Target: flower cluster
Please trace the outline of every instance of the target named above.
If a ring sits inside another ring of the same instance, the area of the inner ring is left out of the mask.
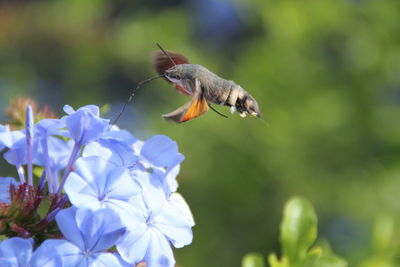
[[[144,261],[148,267],[157,266],[163,267],[174,266],[175,262],[171,246],[179,248],[191,243],[194,223],[189,207],[180,194],[176,192],[178,185],[176,178],[184,157],[179,152],[175,142],[163,135],[156,135],[144,142],[137,139],[128,132],[109,125],[109,121],[100,117],[98,107],[91,105],[82,107],[76,110],[67,105],[63,108],[67,115],[59,119],[43,119],[34,124],[32,108],[27,107],[25,129],[12,131],[6,125],[0,125],[0,150],[5,150],[4,159],[16,167],[18,179],[11,177],[0,177],[0,234],[10,237],[0,244],[0,266],[132,266]]]

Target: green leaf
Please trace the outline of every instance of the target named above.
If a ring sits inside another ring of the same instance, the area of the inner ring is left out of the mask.
[[[287,257],[290,263],[290,266],[298,264],[305,260],[307,252],[316,239],[317,235],[317,218],[314,209],[309,201],[300,197],[292,197],[286,204],[284,209],[283,220],[281,226],[281,242],[283,251],[283,255]]]
[[[347,266],[347,262],[341,258],[335,255],[331,251],[329,247],[323,248],[322,248],[318,246],[317,247],[313,247],[307,255],[306,259],[303,265],[301,266],[308,267],[345,267]]]
[[[242,267],[265,267],[264,259],[262,255],[258,253],[249,253],[245,255],[242,260]]]
[[[376,253],[377,252],[389,252],[394,246],[393,247],[394,241],[394,220],[392,216],[388,215],[381,215],[376,218],[376,220],[374,225],[373,234],[373,247]]]
[[[315,267],[347,267],[348,265],[346,261],[341,258],[334,255],[323,255],[314,263],[315,264],[310,266]]]
[[[271,267],[288,267],[288,263],[286,258],[284,257],[283,257],[280,262],[275,253],[271,253],[268,257],[268,261]]]

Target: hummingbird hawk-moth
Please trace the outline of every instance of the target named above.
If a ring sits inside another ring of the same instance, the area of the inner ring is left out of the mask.
[[[153,63],[157,72],[169,82],[174,84],[176,89],[185,95],[192,96],[192,100],[176,110],[162,116],[165,118],[178,123],[184,122],[202,115],[208,111],[209,107],[215,111],[211,106],[211,103],[230,107],[232,114],[236,109],[241,117],[245,117],[246,113],[261,118],[261,114],[257,102],[248,92],[231,80],[226,80],[213,73],[203,66],[196,64],[190,64],[188,59],[183,55],[169,51],[166,51],[157,44],[161,50],[153,52]]]

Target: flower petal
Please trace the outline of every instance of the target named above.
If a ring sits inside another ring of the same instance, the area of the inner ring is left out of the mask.
[[[126,230],[122,225],[119,217],[117,213],[109,209],[102,209],[95,211],[87,209],[79,209],[76,214],[76,218],[77,224],[83,237],[85,241],[85,248],[93,253],[108,249],[113,246],[114,246],[117,241],[125,234]]]
[[[63,109],[65,113],[67,113],[69,115],[73,114],[75,111],[70,105],[64,105]]]
[[[132,147],[122,142],[116,140],[110,139],[101,139],[96,142],[92,142],[85,147],[83,154],[84,157],[91,156],[100,156],[104,159],[113,162],[115,165],[120,166],[128,167],[134,165],[137,160],[137,156],[134,151]]]
[[[166,195],[169,196],[172,192],[176,192],[178,188],[178,183],[176,179],[176,177],[180,171],[180,165],[176,165],[176,166],[170,169],[165,175],[165,187]]]
[[[0,258],[0,266],[5,267],[13,267],[18,266],[18,263],[16,258],[10,258],[6,259]]]
[[[142,189],[141,188],[140,183],[133,179],[132,178],[127,168],[120,167],[116,167],[110,171],[107,176],[107,183],[104,190],[107,194],[107,198],[112,199],[127,200],[131,197],[135,195],[140,193]]]
[[[0,146],[3,148],[5,146],[9,148],[12,148],[16,143],[22,139],[25,139],[25,135],[24,131],[9,131],[7,127],[3,126],[3,127],[0,132]]]
[[[164,234],[165,234],[175,247],[179,248],[191,243],[193,236],[191,228],[191,223],[186,216],[182,213],[182,209],[177,208],[177,203],[168,201],[156,215],[154,215],[150,222],[156,227]]]
[[[150,230],[151,236],[146,257],[145,260],[148,266],[161,267],[172,267],[175,265],[175,261],[172,250],[170,244],[163,234],[154,229]]]
[[[177,162],[181,162],[183,159],[183,155],[178,152],[178,148],[177,144],[168,137],[163,135],[156,135],[147,140],[144,144],[141,151],[141,155],[143,156],[152,164],[159,167],[170,167],[177,164]]]
[[[94,106],[87,106],[79,108],[76,112],[69,115],[66,119],[66,124],[70,134],[73,139],[80,145],[84,145],[99,138],[103,136],[109,125],[108,120],[105,120],[98,117],[98,108]]]
[[[16,165],[22,165],[27,163],[27,153],[26,140],[24,139],[19,139],[19,140],[13,143],[11,147],[3,156],[9,164]]]
[[[195,222],[189,206],[180,193],[172,193],[170,197],[169,198],[169,203],[178,209],[182,214],[182,215],[187,221],[192,228],[195,224]]]
[[[131,146],[138,141],[129,131],[125,130],[112,130],[108,132],[104,138],[115,140],[126,145],[127,146]]]
[[[101,203],[98,199],[98,193],[84,178],[77,174],[73,172],[71,172],[68,177],[65,184],[64,189],[69,198],[69,199],[74,206],[79,207],[85,206],[87,208],[93,209],[97,209],[101,208]]]
[[[5,258],[9,260],[14,261],[15,258],[18,263],[18,266],[27,266],[31,259],[32,252],[33,240],[31,239],[25,239],[17,237],[12,237],[14,238],[7,239],[1,242],[0,245],[0,258]]]
[[[123,201],[127,202],[131,197],[140,193],[141,189],[140,184],[132,178],[127,168],[122,167],[118,167],[105,160],[100,157],[92,156],[93,157],[79,158],[76,162],[76,170],[69,175],[65,185],[65,190],[71,201],[77,207],[84,207],[92,209],[98,209],[106,206],[110,203],[117,204]]]
[[[70,255],[68,260],[77,260],[81,257],[78,254],[80,251],[78,247],[69,242],[65,240],[46,240],[40,245],[32,255],[31,266],[36,266],[57,267],[62,266],[62,255]]]
[[[135,233],[130,232],[126,235],[124,237],[118,245],[117,243],[117,249],[121,256],[126,262],[134,264],[138,263],[144,260],[150,241],[151,235],[148,229],[143,234],[138,237]]]
[[[64,209],[59,212],[56,216],[56,220],[59,228],[60,230],[63,234],[66,239],[71,242],[82,250],[86,249],[85,248],[85,243],[83,237],[75,219],[75,217],[77,210],[74,206],[70,208]]]
[[[118,258],[115,254],[111,253],[96,253],[96,254],[91,257],[90,257],[88,266],[93,267],[104,267],[117,266],[121,266],[120,260]]]
[[[136,169],[131,172],[131,173],[136,179],[140,184],[142,189],[142,196],[146,206],[150,210],[158,210],[162,206],[163,206],[166,200],[166,195],[163,187],[163,183],[162,178],[155,173],[149,173]]]

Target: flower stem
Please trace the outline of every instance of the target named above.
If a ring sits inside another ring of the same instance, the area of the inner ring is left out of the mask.
[[[24,171],[23,167],[21,165],[17,165],[16,168],[19,178],[21,183],[25,183],[26,182],[25,178]]]
[[[47,178],[48,185],[48,189],[50,193],[54,193],[54,189],[55,191],[53,184],[54,183],[52,173],[50,169],[50,164],[48,147],[47,138],[43,138],[42,141],[42,146],[44,154],[45,165]]]
[[[72,150],[69,160],[62,178],[62,180],[58,188],[57,195],[60,196],[67,178],[72,169],[73,164],[75,161],[81,146],[78,142],[76,142]]]
[[[29,104],[26,110],[26,116],[25,125],[26,131],[27,151],[27,158],[28,178],[28,184],[32,186],[33,186],[33,172],[32,159],[33,149],[34,129],[34,122],[32,109],[30,105]]]
[[[33,185],[33,174],[32,157],[32,143],[28,141],[27,149],[27,153],[28,165],[27,164],[28,172],[28,183],[29,185]]]

